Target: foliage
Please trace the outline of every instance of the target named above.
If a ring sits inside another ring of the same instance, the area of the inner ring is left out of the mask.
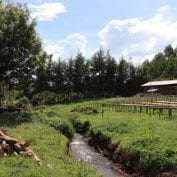
[[[31,100],[33,96],[33,100],[34,104],[51,104],[61,102],[64,100],[71,101],[78,98],[88,98],[111,97],[119,95],[124,96],[130,96],[142,91],[141,90],[141,84],[150,80],[154,80],[173,79],[177,77],[177,49],[172,47],[171,45],[166,46],[163,52],[160,52],[155,55],[152,61],[147,60],[143,63],[137,66],[123,58],[114,58],[109,51],[105,51],[101,46],[88,60],[81,52],[76,53],[75,57],[72,57],[68,60],[58,59],[58,61],[53,61],[52,55],[49,55],[41,49],[41,42],[35,29],[36,24],[35,20],[31,20],[29,11],[25,5],[17,4],[4,1],[0,4],[0,30],[0,68],[1,72],[0,77],[0,82],[5,82],[9,84],[9,89],[15,88],[22,92],[27,97]],[[0,93],[0,99],[2,99],[2,93]],[[66,96],[70,97],[68,100]],[[46,96],[46,98],[40,96]]]
[[[0,114],[0,125],[5,126],[7,126],[14,127],[23,123],[30,122],[32,121],[32,114],[28,112],[23,112],[19,113],[6,113]]]
[[[38,93],[33,96],[32,103],[35,105],[40,105],[49,104],[53,104],[57,102],[56,100],[57,98],[57,94],[53,92],[45,91],[44,92]]]
[[[72,117],[71,119],[70,117],[70,121],[71,121],[73,126],[76,130],[78,132],[82,134],[84,134],[88,132],[90,127],[90,123],[91,122],[87,121],[82,122],[80,121],[76,118]]]
[[[57,121],[57,125],[55,122],[55,124],[51,123],[50,125],[56,129],[56,130],[60,132],[64,135],[69,139],[71,140],[73,138],[74,134],[74,130],[72,126],[67,122],[62,122],[58,123]]]
[[[11,90],[6,96],[5,94],[4,102],[4,106],[11,108],[17,108],[15,107],[22,108],[24,109],[22,110],[30,110],[31,108],[31,104],[29,100],[26,96],[23,96],[23,93],[17,90]]]
[[[169,46],[166,46],[163,52],[160,52],[156,54],[151,62],[146,61],[142,64],[143,68],[144,72],[145,70],[145,75],[148,80],[154,80],[173,79],[177,77],[176,67],[177,65],[177,52],[176,48],[174,49],[171,45],[167,45]]]
[[[23,90],[27,89],[31,82],[32,78],[32,74],[34,74],[34,70],[38,61],[38,56],[41,50],[41,43],[35,30],[36,21],[30,19],[30,15],[28,9],[24,6],[20,4],[14,4],[10,2],[5,2],[0,4],[0,34],[0,71],[1,69],[0,77],[0,81],[6,80],[12,86],[18,84],[18,88],[23,88]]]
[[[58,94],[54,92],[47,91],[43,91],[45,92],[41,92],[36,94],[32,97],[32,104],[36,106],[39,105],[49,105],[59,103],[65,103],[79,100],[83,98],[83,94],[79,93],[71,93],[67,94],[63,93],[64,94]]]

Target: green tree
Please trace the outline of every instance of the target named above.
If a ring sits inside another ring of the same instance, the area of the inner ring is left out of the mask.
[[[74,91],[76,92],[80,92],[84,93],[85,92],[84,89],[85,88],[84,85],[85,85],[84,83],[86,71],[85,59],[83,55],[81,55],[83,54],[79,52],[76,56],[74,60],[74,71],[73,75],[74,79]]]
[[[129,78],[129,65],[127,61],[122,58],[119,63],[118,65],[117,72],[117,76],[116,83],[117,81],[116,85],[117,89],[117,94],[125,96],[127,94],[126,91],[126,85]]]
[[[94,54],[91,60],[90,67],[91,67],[92,79],[92,89],[95,94],[99,96],[104,96],[105,92],[105,57],[106,59],[105,53],[102,47],[100,47],[100,49],[96,52]]]
[[[48,90],[47,77],[47,69],[48,65],[47,60],[48,56],[46,52],[43,52],[40,56],[40,62],[37,67],[36,69],[35,76],[36,76],[35,83],[35,93],[46,91]]]
[[[171,59],[175,57],[176,57],[176,53],[172,46],[170,45],[169,45],[165,47],[164,51],[164,55],[167,60]]]
[[[114,58],[110,55],[109,51],[107,51],[107,53],[105,63],[105,72],[106,70],[105,77],[105,87],[106,87],[105,89],[107,93],[108,96],[113,96],[114,94],[116,84],[115,80],[116,82],[116,80],[117,64]]]
[[[66,70],[66,63],[60,59],[59,60],[55,65],[54,72],[55,73],[54,76],[54,91],[57,93],[63,93],[65,90],[65,85],[66,75],[65,77],[66,73],[65,74]]]
[[[0,1],[0,72],[0,82],[5,81],[11,86],[9,87],[15,86],[19,89],[23,90],[25,94],[28,94],[30,88],[31,90],[31,85],[33,81],[33,77],[35,69],[39,59],[39,55],[41,51],[41,43],[35,29],[36,23],[34,20],[31,20],[29,12],[26,6],[19,4],[14,4],[7,1]]]
[[[56,73],[55,72],[55,68],[56,64],[53,60],[52,62],[52,57],[54,56],[50,55],[49,54],[47,61],[47,66],[46,70],[47,78],[47,91],[54,91],[54,85]]]
[[[66,80],[65,78],[66,82],[66,91],[70,93],[73,92],[74,88],[74,60],[71,58],[70,58],[67,63],[66,69],[65,74],[66,72]]]

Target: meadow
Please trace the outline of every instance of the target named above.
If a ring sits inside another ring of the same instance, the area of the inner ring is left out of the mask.
[[[75,103],[36,107],[32,112],[26,112],[10,114],[1,114],[0,119],[0,126],[6,128],[13,137],[30,142],[32,150],[39,156],[43,164],[42,166],[38,166],[32,159],[21,157],[17,158],[12,156],[8,157],[3,157],[0,162],[1,168],[0,170],[1,176],[6,177],[16,176],[21,177],[29,176],[33,177],[49,177],[47,176],[58,177],[62,176],[69,177],[95,177],[100,176],[89,166],[83,162],[79,162],[66,154],[68,141],[72,139],[72,138],[76,130],[86,135],[90,141],[99,137],[98,142],[105,144],[108,140],[108,146],[112,145],[116,145],[114,151],[131,154],[138,158],[136,162],[142,165],[139,170],[146,176],[156,176],[160,173],[168,171],[176,170],[177,162],[177,115],[174,111],[172,119],[168,119],[168,114],[164,112],[162,117],[159,119],[158,114],[150,115],[144,112],[123,110],[122,111],[106,107],[99,106],[100,104],[115,101],[115,99],[99,99],[101,100],[90,101],[86,101]],[[98,150],[109,150],[100,147]],[[123,170],[129,170],[127,169],[122,167]],[[109,154],[112,149],[110,148]],[[102,138],[104,142],[100,140]]]
[[[33,159],[26,157],[17,157],[13,156],[1,157],[0,164],[0,176],[3,177],[66,177],[99,177],[100,175],[95,172],[91,167],[82,162],[78,161],[66,153],[68,153],[67,145],[69,140],[74,132],[73,128],[71,128],[71,124],[66,120],[64,120],[58,115],[54,112],[49,111],[45,111],[35,111],[27,113],[26,112],[20,113],[6,113],[0,115],[0,126],[6,129],[8,133],[17,139],[22,140],[29,142],[32,149],[40,159],[42,162],[42,166],[39,166]],[[60,132],[66,133],[67,136],[65,136]]]
[[[104,141],[111,141],[112,144],[118,144],[118,149],[130,154],[134,154],[138,158],[137,163],[141,163],[141,170],[144,175],[156,176],[158,174],[163,172],[168,171],[176,170],[177,162],[177,116],[176,111],[173,111],[172,119],[169,119],[167,111],[164,111],[160,119],[158,113],[150,114],[146,114],[145,110],[141,112],[132,110],[131,112],[126,109],[121,111],[107,107],[98,107],[98,103],[105,103],[111,102],[116,100],[114,99],[108,99],[91,102],[85,102],[68,106],[66,108],[68,111],[68,116],[71,120],[75,119],[76,124],[80,126],[79,121],[86,125],[90,126],[87,136],[93,139],[95,135],[100,138],[94,139],[101,142],[99,143],[107,144]],[[90,106],[95,110],[92,112],[84,112],[84,107],[88,109]],[[103,139],[103,142],[100,141],[101,136]],[[101,149],[104,151],[104,147]]]

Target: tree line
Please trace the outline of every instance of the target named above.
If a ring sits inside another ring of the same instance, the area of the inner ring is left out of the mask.
[[[65,93],[63,92],[72,93],[82,93],[84,97],[108,97],[117,95],[128,96],[136,93],[140,88],[140,86],[144,81],[142,77],[140,68],[135,66],[130,62],[128,62],[122,58],[118,63],[113,57],[112,57],[108,51],[106,53],[101,47],[90,59],[86,59],[81,52],[78,52],[75,57],[65,60],[60,59],[56,62],[52,61],[52,56],[47,56],[45,63],[41,65],[36,69],[36,73],[35,86],[36,92],[49,91],[59,93]]]
[[[166,46],[163,52],[157,53],[151,61],[147,60],[137,66],[123,58],[118,59],[111,56],[110,52],[105,50],[101,46],[90,58],[86,58],[81,52],[77,52],[75,56],[68,59],[59,58],[58,61],[53,61],[52,55],[49,55],[43,50],[40,38],[37,33],[35,28],[36,26],[36,21],[30,17],[30,13],[28,9],[25,5],[17,4],[7,1],[0,0],[0,83],[7,83],[10,90],[14,89],[22,91],[24,95],[31,99],[35,94],[48,91],[47,92],[59,94],[67,94],[69,95],[75,93],[81,94],[83,98],[102,97],[110,97],[119,95],[122,96],[130,96],[142,91],[141,90],[141,86],[144,82],[152,80],[173,79],[177,77],[177,48],[174,48],[170,45]],[[2,91],[0,91],[0,99],[2,96]]]

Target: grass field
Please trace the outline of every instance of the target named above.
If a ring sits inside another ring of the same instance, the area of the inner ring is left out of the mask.
[[[93,106],[95,102],[82,102],[84,103],[73,104],[65,106],[62,106],[62,110],[66,110],[64,114],[68,114],[68,117],[77,118],[80,122],[90,121],[92,132],[100,132],[106,136],[111,137],[112,141],[119,144],[120,148],[125,149],[134,154],[140,155],[140,159],[143,163],[144,171],[148,172],[150,171],[156,173],[162,172],[174,169],[177,167],[177,116],[176,112],[173,112],[173,119],[171,120],[168,119],[168,115],[164,112],[164,116],[159,120],[158,114],[150,116],[144,113],[123,111],[119,112],[113,111],[105,108],[103,116],[102,113],[102,108],[97,108],[98,113],[89,114],[85,113],[77,112],[70,112],[70,110],[85,107]],[[57,109],[57,106],[56,106],[51,109]],[[98,102],[105,102],[105,100],[102,100]]]
[[[158,119],[158,115],[152,115],[150,116],[144,113],[123,111],[119,112],[106,108],[96,107],[96,103],[108,102],[112,100],[106,100],[88,101],[77,103],[58,105],[50,106],[37,110],[32,113],[12,114],[0,115],[0,125],[7,129],[10,134],[19,139],[27,141],[31,143],[31,147],[41,160],[43,164],[43,167],[38,166],[32,159],[11,157],[2,157],[0,163],[1,166],[0,173],[2,177],[29,177],[61,177],[95,177],[100,176],[84,163],[77,161],[65,154],[67,141],[72,138],[75,131],[71,123],[71,120],[76,120],[79,122],[89,122],[90,128],[87,135],[91,137],[91,132],[97,133],[98,132],[105,136],[110,137],[113,143],[118,143],[120,148],[125,149],[134,154],[138,154],[143,163],[143,167],[146,172],[150,171],[158,173],[174,169],[177,167],[177,114],[173,111],[173,119],[169,121],[168,116],[164,115],[162,119]],[[81,108],[92,107],[95,112],[84,112]]]
[[[19,113],[11,114],[2,114],[0,117],[0,126],[5,128],[12,136],[20,140],[24,140],[30,142],[32,150],[36,153],[41,160],[43,165],[39,166],[33,159],[22,157],[17,158],[12,156],[8,157],[1,157],[0,164],[0,176],[3,177],[91,177],[95,176],[96,177],[100,176],[93,170],[88,166],[82,162],[79,162],[65,154],[66,150],[66,145],[68,140],[57,128],[61,129],[63,131],[71,137],[73,129],[69,129],[71,125],[65,120],[63,121],[60,116],[55,113],[50,111],[44,112],[27,113],[17,114]]]

